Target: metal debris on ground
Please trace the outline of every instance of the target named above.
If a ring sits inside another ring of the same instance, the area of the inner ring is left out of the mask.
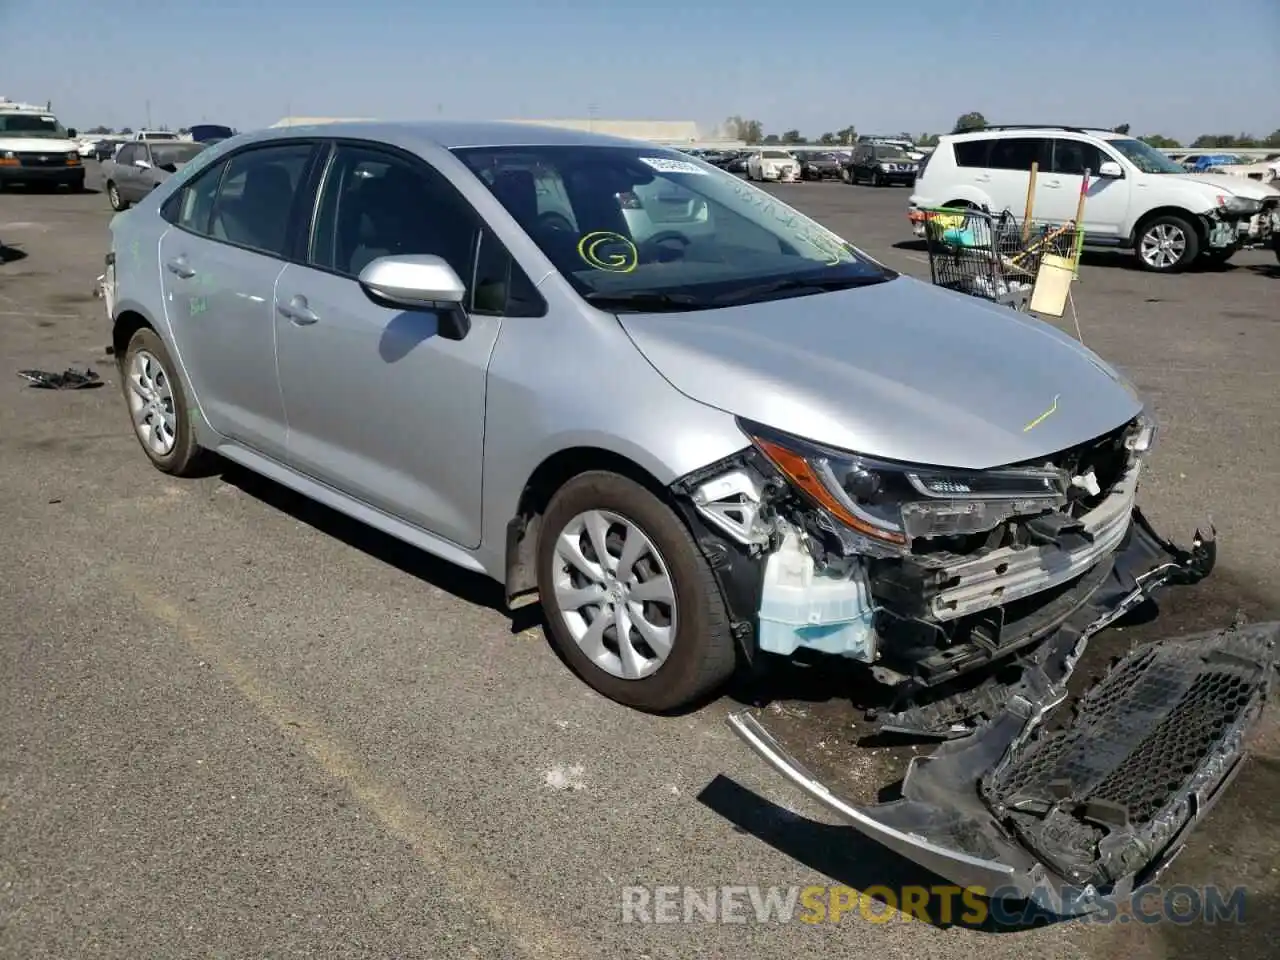
[[[31,369],[18,371],[19,376],[29,381],[31,386],[35,388],[56,390],[61,389],[83,389],[99,387],[103,382],[100,377],[94,370],[87,368],[82,372],[70,368],[62,373],[55,373]]]

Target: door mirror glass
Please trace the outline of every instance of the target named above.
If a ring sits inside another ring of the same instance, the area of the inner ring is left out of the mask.
[[[404,307],[429,309],[461,306],[466,294],[465,286],[454,270],[443,258],[433,255],[402,255],[378,257],[367,264],[360,272],[358,280],[363,290],[373,299]]]
[[[1098,177],[1116,179],[1123,178],[1123,170],[1119,163],[1115,161],[1108,160],[1100,163],[1097,173]]]

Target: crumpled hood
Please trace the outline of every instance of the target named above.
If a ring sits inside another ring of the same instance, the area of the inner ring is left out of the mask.
[[[706,311],[618,315],[621,324],[643,354],[674,387],[695,400],[788,433],[834,447],[905,462],[978,469],[1036,459],[1103,434],[1137,415],[1143,407],[1130,383],[1088,349],[1047,324],[1011,310],[903,277],[873,286]]]
[[[1238,196],[1249,199],[1261,200],[1280,196],[1280,191],[1270,186],[1245,178],[1223,174],[1201,173],[1171,174],[1166,175],[1179,180],[1202,184],[1218,189],[1222,193]]]
[[[80,143],[68,139],[35,137],[9,136],[0,138],[0,152],[8,151],[30,153],[43,153],[54,154],[78,151]]]

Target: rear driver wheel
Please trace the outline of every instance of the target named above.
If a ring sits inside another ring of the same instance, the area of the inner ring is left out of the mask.
[[[664,712],[689,706],[717,689],[733,672],[736,656],[727,613],[711,570],[679,517],[645,487],[618,474],[593,470],[573,478],[556,493],[543,516],[538,547],[538,586],[551,640],[576,673],[596,691],[624,705],[649,712]]]

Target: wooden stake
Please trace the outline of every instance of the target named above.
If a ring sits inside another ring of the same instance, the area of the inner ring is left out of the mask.
[[[1029,239],[1038,171],[1038,162],[1033,162],[1030,168],[1029,181],[1025,205],[1021,239],[1024,246]]]
[[[1091,172],[1087,167],[1083,174],[1081,191],[1078,200],[1078,204],[1075,218],[1076,240],[1074,255],[1074,278],[1079,279],[1079,265],[1082,252],[1084,231],[1083,230],[1083,214],[1089,186]]]

